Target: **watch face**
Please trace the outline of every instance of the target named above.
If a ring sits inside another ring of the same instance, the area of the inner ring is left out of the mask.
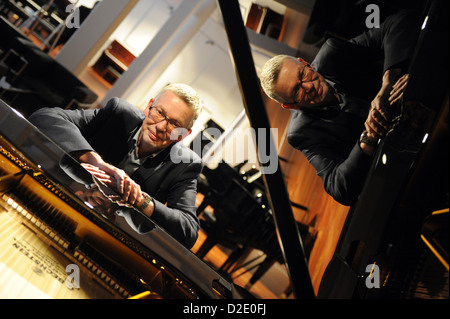
[[[148,206],[150,203],[152,199],[148,194],[144,193],[145,198],[144,202],[140,208],[143,210],[148,207]]]
[[[378,140],[371,139],[367,137],[367,132],[365,131],[361,134],[360,139],[360,143],[367,144],[365,145],[372,146],[377,146],[378,144]]]

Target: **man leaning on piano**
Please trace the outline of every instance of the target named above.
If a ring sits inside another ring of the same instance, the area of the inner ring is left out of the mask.
[[[136,207],[145,216],[133,209],[123,209],[118,212],[137,233],[144,234],[152,230],[154,225],[147,216],[189,249],[194,245],[198,236],[199,224],[196,214],[195,202],[197,189],[197,179],[202,170],[203,165],[201,159],[180,141],[191,133],[191,129],[201,107],[201,102],[197,93],[189,86],[182,84],[169,84],[158,93],[155,98],[151,99],[143,112],[133,105],[119,98],[112,98],[104,108],[81,110],[65,110],[58,108],[43,108],[31,115],[29,120],[74,158],[99,181],[120,195],[120,204]]]

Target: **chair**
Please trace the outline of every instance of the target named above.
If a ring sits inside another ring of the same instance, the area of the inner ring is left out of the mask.
[[[255,197],[253,187],[244,180],[242,175],[234,168],[225,163],[220,163],[216,169],[205,168],[203,172],[204,176],[199,179],[199,192],[205,195],[204,199],[197,210],[201,226],[207,235],[206,239],[197,252],[197,256],[202,259],[216,244],[232,250],[227,259],[220,267],[218,271],[225,275],[230,277],[245,268],[236,278],[245,273],[257,269],[246,286],[247,290],[264,275],[275,262],[284,263],[276,232],[274,221],[267,204],[265,209],[260,198]],[[308,257],[314,244],[317,233],[315,229],[298,222],[299,231],[302,238],[306,255]],[[260,256],[247,261],[250,254],[255,249],[264,253]],[[204,209],[210,205],[215,212],[211,213]]]
[[[99,97],[67,69],[57,61],[41,50],[31,42],[25,39],[16,37],[12,43],[14,50],[24,59],[28,62],[27,66],[14,83],[14,88],[20,90],[20,94],[14,97],[13,101],[6,99],[7,102],[26,117],[38,109],[44,107],[54,107],[67,108],[77,103],[84,104],[94,104]]]
[[[243,246],[246,246],[250,238],[255,235],[255,229],[251,226],[260,224],[265,215],[261,206],[242,184],[237,180],[232,178],[227,184],[225,189],[220,191],[214,188],[208,193],[207,203],[212,206],[214,210],[214,214],[204,211],[200,211],[200,224],[207,234],[207,238],[196,254],[202,259],[213,246],[220,244],[232,249],[235,253],[242,250]]]
[[[7,81],[8,79],[8,83],[13,84],[17,78],[21,75],[26,68],[28,64],[28,61],[13,49],[10,49],[1,60],[1,62],[5,64],[7,66],[8,70],[6,76],[5,74]]]
[[[233,178],[239,181],[240,177],[238,171],[227,163],[221,161],[215,169],[211,169],[206,166],[204,167],[203,172],[198,180],[198,192],[203,194],[204,198],[202,202],[199,206],[197,210],[197,216],[200,217],[208,205],[214,205],[214,200],[220,199],[229,186]]]
[[[0,79],[0,98],[7,100],[11,104],[19,94],[24,94],[29,93],[32,91],[18,89],[14,87],[14,83],[17,81],[28,65],[28,61],[14,50],[10,49],[2,58],[0,61],[1,63],[2,73]]]

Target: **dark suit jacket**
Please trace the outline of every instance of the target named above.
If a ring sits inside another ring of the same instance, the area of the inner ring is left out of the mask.
[[[330,39],[325,42],[312,63],[313,67],[328,80],[339,96],[339,104],[332,106],[327,110],[292,110],[287,136],[289,144],[302,151],[322,179],[325,190],[337,201],[345,205],[350,205],[355,202],[364,184],[372,159],[364,154],[359,146],[359,137],[364,129],[364,123],[367,117],[371,102],[381,87],[383,71],[393,68],[401,68],[406,71],[408,64],[412,57],[417,39],[421,20],[417,13],[410,11],[402,11],[387,18],[379,29],[373,29],[348,41]],[[381,59],[382,63],[374,63]]]
[[[65,110],[58,108],[47,108],[39,110],[30,117],[30,121],[59,145],[68,153],[84,150],[89,151],[95,150],[108,163],[117,166],[131,148],[131,139],[140,127],[145,116],[138,108],[125,101],[118,98],[112,98],[104,108],[84,110]],[[193,152],[180,142],[171,145],[156,156],[145,161],[130,177],[140,185],[142,190],[152,196],[155,200],[155,210],[151,219],[168,232],[187,247],[192,247],[198,236],[199,224],[196,214],[195,202],[197,185],[197,178],[201,172],[203,165],[201,159]],[[131,209],[120,212],[137,232],[146,233],[152,230],[153,225],[147,218]]]

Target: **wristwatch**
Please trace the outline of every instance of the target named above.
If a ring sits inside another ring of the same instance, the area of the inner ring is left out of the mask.
[[[149,195],[148,194],[143,192],[144,198],[145,196],[144,202],[140,207],[141,210],[145,210],[149,205],[152,200],[153,202],[153,198]]]
[[[378,144],[378,139],[369,138],[367,135],[367,131],[365,130],[364,130],[360,137],[360,138],[359,142],[365,144],[369,146],[377,146]]]

